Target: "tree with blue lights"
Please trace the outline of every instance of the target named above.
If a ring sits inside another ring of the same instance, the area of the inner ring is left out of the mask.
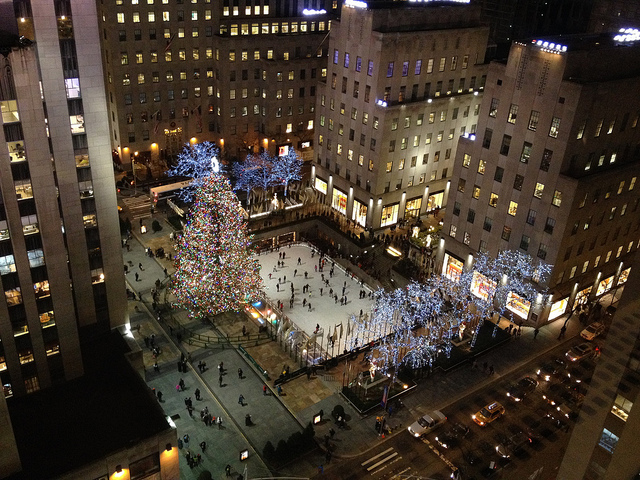
[[[178,195],[185,201],[191,201],[195,190],[201,185],[205,178],[209,177],[213,171],[219,172],[223,169],[219,162],[219,149],[214,143],[208,142],[204,142],[191,145],[186,144],[181,152],[177,156],[178,163],[166,172],[168,176],[185,176],[193,179],[190,186],[182,189]]]
[[[273,160],[272,176],[274,177],[274,183],[277,184],[284,185],[284,196],[287,197],[288,187],[290,183],[301,179],[301,173],[303,162],[302,158],[298,154],[292,146],[286,155],[277,157]]]
[[[262,163],[255,155],[248,155],[246,159],[242,162],[235,162],[232,167],[232,172],[235,182],[233,187],[234,191],[245,191],[247,199],[247,206],[250,202],[250,195],[254,188],[260,187],[260,173],[262,168]]]
[[[374,349],[374,363],[385,373],[390,370],[395,370],[403,364],[411,368],[418,368],[431,365],[441,351],[449,358],[456,335],[460,340],[465,328],[473,329],[471,347],[475,346],[478,333],[485,319],[505,312],[510,297],[514,294],[532,304],[544,293],[551,266],[543,262],[536,262],[530,256],[518,251],[503,251],[494,259],[481,252],[476,255],[473,269],[464,270],[460,275],[452,278],[442,275],[433,275],[424,283],[412,282],[405,288],[387,292],[380,290],[376,292],[371,318],[352,316],[353,329],[348,349],[363,345],[373,340],[379,340]]]

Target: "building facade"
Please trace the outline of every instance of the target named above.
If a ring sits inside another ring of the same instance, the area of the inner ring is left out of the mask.
[[[110,138],[114,151],[123,163],[136,162],[154,168],[146,173],[158,177],[166,168],[166,159],[182,150],[186,142],[214,141],[222,148],[222,157],[244,159],[248,153],[268,149],[272,153],[281,153],[291,145],[310,158],[313,142],[316,83],[325,72],[328,33],[338,5],[324,0],[271,0],[239,3],[226,0],[173,1],[163,0],[103,0],[98,4],[109,105]]]
[[[635,93],[640,86],[640,45],[615,39],[613,34],[573,36],[513,44],[507,63],[492,62],[489,70],[476,138],[460,139],[438,256],[439,268],[445,274],[471,267],[473,254],[481,250],[492,256],[503,250],[521,250],[535,259],[553,266],[548,285],[550,294],[533,305],[514,294],[512,305],[507,306],[517,321],[535,324],[554,319],[571,310],[575,304],[591,301],[624,283],[630,271],[629,260],[640,244],[637,178],[640,174],[640,102]]]
[[[379,228],[397,224],[401,220],[414,218],[443,205],[452,171],[458,137],[475,132],[486,70],[484,61],[488,30],[479,24],[479,10],[467,5],[398,5],[352,2],[342,7],[340,21],[333,23],[329,43],[329,59],[326,80],[318,85],[315,156],[310,179],[321,201],[332,206],[337,213],[364,227]]]

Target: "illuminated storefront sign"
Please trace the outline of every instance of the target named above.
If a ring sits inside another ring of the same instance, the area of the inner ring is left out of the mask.
[[[590,293],[592,289],[592,286],[590,286],[577,293],[575,301],[575,303],[582,304],[586,303],[588,300]]]
[[[344,4],[345,6],[355,8],[360,8],[364,9],[368,8],[368,6],[366,2],[358,0],[346,0]]]
[[[596,296],[599,296],[607,292],[612,288],[613,284],[613,280],[614,276],[613,275],[603,280],[599,283],[598,288],[596,292]]]
[[[384,206],[382,210],[381,223],[381,227],[392,225],[397,223],[398,216],[399,204],[397,203],[390,205]]]
[[[332,197],[332,207],[339,212],[344,215],[346,215],[347,199],[347,194],[339,190],[334,187]]]
[[[439,192],[429,196],[428,199],[427,211],[430,211],[436,208],[438,208],[442,207],[443,200],[444,196],[444,192]]]
[[[486,300],[493,298],[496,288],[496,283],[492,280],[483,275],[476,271],[474,271],[472,276],[471,291],[473,294],[479,298]]]
[[[405,218],[415,218],[419,217],[422,200],[422,197],[416,197],[418,198],[411,199],[406,202],[405,211]]]
[[[555,319],[564,314],[566,310],[568,303],[568,298],[565,298],[553,303],[551,307],[548,319],[550,321]]]
[[[308,16],[315,15],[322,15],[327,13],[325,9],[316,10],[314,9],[304,9],[303,11],[303,15],[310,15]]]
[[[463,266],[463,261],[457,259],[445,252],[443,265],[442,274],[451,280],[458,282],[462,274]]]
[[[528,317],[529,312],[531,303],[525,299],[513,292],[509,292],[507,297],[507,301],[506,308],[518,316],[524,319]]]
[[[327,182],[323,180],[318,177],[315,178],[314,188],[318,191],[326,195],[327,191]]]
[[[360,225],[364,228],[366,226],[367,206],[357,200],[354,200],[352,212],[352,220],[356,222],[356,224]]]
[[[628,277],[630,273],[631,267],[629,267],[621,272],[617,283],[618,286],[621,285],[625,284],[628,279]]]

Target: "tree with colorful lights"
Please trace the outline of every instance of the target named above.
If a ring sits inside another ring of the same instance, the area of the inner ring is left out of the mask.
[[[290,183],[301,179],[301,173],[303,161],[293,147],[291,147],[286,155],[276,157],[273,161],[272,175],[274,179],[274,184],[284,185],[284,196],[287,197],[288,188]]]
[[[221,165],[219,165],[219,149],[214,143],[208,142],[204,142],[191,145],[186,144],[181,152],[177,156],[178,163],[166,172],[169,177],[182,176],[192,178],[193,180],[190,186],[182,189],[178,195],[185,201],[191,201],[195,191],[205,178],[209,177],[214,169],[221,172]]]
[[[251,255],[242,208],[227,179],[215,172],[210,175],[202,177],[195,190],[194,202],[189,221],[177,242],[175,261],[176,270],[173,283],[173,288],[177,304],[185,308],[191,316],[199,318],[231,310],[238,311],[249,300],[255,297],[262,285],[258,262]]]

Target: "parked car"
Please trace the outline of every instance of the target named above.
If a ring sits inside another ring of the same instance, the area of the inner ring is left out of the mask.
[[[505,408],[498,402],[494,402],[484,407],[479,411],[475,414],[471,415],[474,422],[481,426],[485,426],[490,423],[499,418],[505,413]]]
[[[441,411],[434,411],[421,417],[415,422],[408,427],[408,431],[415,437],[420,437],[432,431],[442,425],[446,421],[446,417]]]
[[[592,343],[585,342],[575,346],[565,353],[565,357],[572,362],[576,362],[581,360],[585,358],[594,357],[598,351],[598,347]]]
[[[585,340],[591,341],[595,338],[603,333],[605,329],[605,325],[600,322],[593,322],[582,331],[580,335]]]
[[[530,376],[526,376],[518,381],[517,383],[512,385],[507,392],[507,397],[508,397],[517,402],[522,401],[526,395],[532,392],[536,389],[538,385],[538,381]]]

